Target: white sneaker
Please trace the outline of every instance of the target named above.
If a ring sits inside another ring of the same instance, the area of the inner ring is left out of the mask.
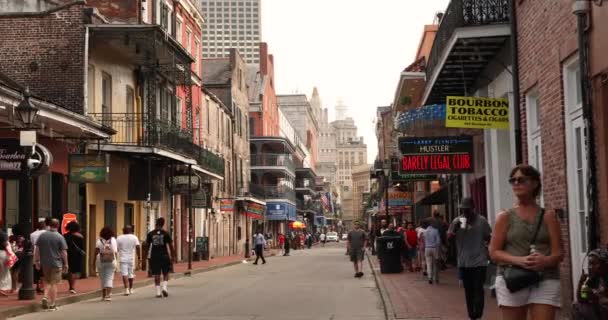
[[[128,288],[126,289],[125,290],[124,295],[127,296],[131,295],[130,294],[130,292]]]
[[[129,291],[130,294],[134,294],[134,292],[133,288],[130,288]]]

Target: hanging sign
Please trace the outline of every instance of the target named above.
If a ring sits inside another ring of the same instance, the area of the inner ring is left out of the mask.
[[[446,127],[457,128],[495,129],[509,129],[509,103],[507,99],[499,98],[460,97],[452,96],[446,97]]]
[[[68,159],[69,165],[69,182],[86,183],[109,183],[110,154],[70,154]]]
[[[47,172],[53,161],[52,155],[48,149],[42,145],[36,144],[33,154],[29,154],[24,147],[20,145],[19,141],[15,139],[0,139],[0,178],[9,179],[18,179],[23,173],[24,165],[26,165],[26,159],[30,159],[30,176],[35,177]]]
[[[402,173],[409,174],[440,174],[463,173],[469,173],[474,171],[473,144],[473,138],[470,136],[447,136],[445,137],[403,137],[399,138],[399,148],[403,155],[400,168]]]
[[[213,184],[211,183],[202,183],[200,188],[197,192],[192,194],[192,199],[191,204],[193,208],[212,208],[212,204]]]
[[[413,205],[413,196],[411,192],[404,192],[392,187],[388,189],[389,202],[389,206],[409,206]]]
[[[75,222],[77,221],[77,217],[75,214],[71,213],[65,213],[62,218],[61,228],[62,234],[66,234],[68,232],[67,227],[67,226],[69,223],[74,221]]]
[[[225,212],[233,212],[234,210],[234,201],[230,199],[224,199],[220,200],[220,211]]]
[[[253,202],[247,201],[245,207],[245,209],[244,214],[254,219],[258,219],[259,220],[263,219],[263,217],[265,209],[265,205],[258,204]]]
[[[186,175],[178,175],[170,177],[168,183],[170,189],[173,194],[187,194],[190,190],[193,192],[197,191],[200,188],[201,178],[197,175],[194,174],[190,176]]]

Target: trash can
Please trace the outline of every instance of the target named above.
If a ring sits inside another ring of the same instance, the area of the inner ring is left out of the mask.
[[[404,245],[403,238],[399,236],[382,236],[377,238],[377,244],[378,246],[377,251],[380,264],[380,269],[381,273],[401,273],[403,270],[403,266],[401,261],[403,246]]]

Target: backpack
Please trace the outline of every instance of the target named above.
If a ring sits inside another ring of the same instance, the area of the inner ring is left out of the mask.
[[[111,240],[109,241],[104,241],[103,239],[99,239],[102,244],[102,248],[100,250],[100,262],[104,263],[113,262],[115,258],[115,255],[111,245]]]

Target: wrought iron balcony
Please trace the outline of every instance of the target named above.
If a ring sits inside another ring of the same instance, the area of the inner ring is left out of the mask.
[[[283,186],[267,186],[255,184],[250,184],[250,190],[256,190],[256,193],[261,194],[263,191],[264,198],[268,200],[271,199],[284,199],[295,200],[295,191],[291,187]]]
[[[181,127],[175,123],[159,119],[149,119],[147,114],[139,113],[90,113],[89,115],[95,120],[100,122],[105,126],[114,129],[117,133],[110,138],[109,144],[129,146],[148,147],[157,147],[172,151],[191,158],[195,159],[201,167],[214,173],[223,176],[224,174],[224,159],[216,155],[194,143],[192,137],[192,132]]]
[[[251,165],[252,169],[256,169],[252,167],[285,167],[289,171],[293,173],[295,172],[295,165],[292,159],[290,159],[289,155],[283,154],[271,154],[266,153],[262,154],[251,154]]]
[[[456,30],[464,27],[494,25],[508,24],[510,20],[509,5],[509,0],[452,0],[443,16],[436,35],[426,68],[426,77],[430,80],[436,68],[440,67],[441,61],[444,51],[449,44],[452,36]]]

